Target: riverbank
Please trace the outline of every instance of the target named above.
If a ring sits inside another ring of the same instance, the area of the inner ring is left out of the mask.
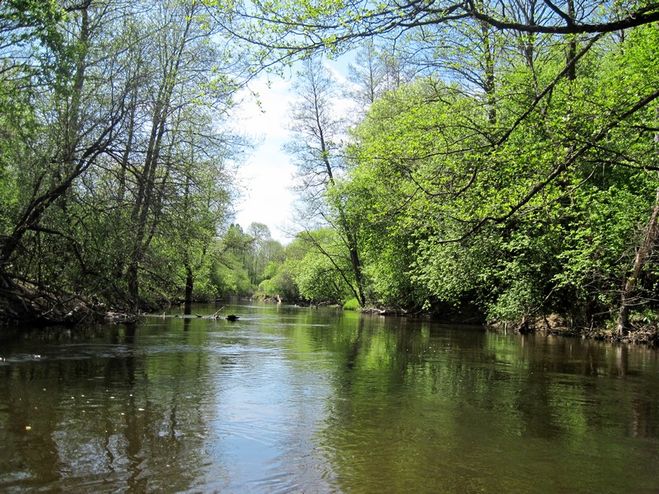
[[[547,316],[533,318],[521,323],[495,323],[486,325],[494,331],[511,332],[522,334],[541,334],[568,337],[575,337],[615,343],[622,343],[644,345],[651,347],[659,347],[659,322],[637,317],[633,319],[630,329],[625,335],[621,335],[616,331],[615,326],[611,321],[608,325],[585,327],[576,325],[565,318],[554,314]]]
[[[47,287],[28,282],[3,277],[0,281],[0,326],[28,325],[32,327],[53,326],[59,325],[70,326],[75,326],[83,324],[108,323],[121,323],[136,322],[138,315],[127,313],[123,308],[111,307],[94,297],[83,297],[82,295],[55,291]]]
[[[472,311],[440,314],[427,311],[411,313],[401,309],[374,307],[350,308],[364,314],[390,317],[423,318],[442,323],[468,325],[481,325],[491,330],[498,332],[522,334],[541,334],[588,339],[618,343],[645,345],[651,347],[659,347],[659,320],[638,316],[630,318],[630,330],[624,335],[620,335],[616,330],[613,321],[608,325],[586,327],[580,326],[557,314],[526,319],[525,321],[488,323]]]
[[[461,311],[418,311],[412,313],[400,308],[393,308],[370,306],[362,308],[336,305],[321,305],[339,310],[354,311],[367,315],[411,319],[423,319],[442,323],[466,325],[480,324],[491,330],[509,333],[529,334],[534,333],[630,344],[645,345],[651,347],[659,347],[659,322],[639,317],[632,318],[631,330],[623,337],[615,331],[614,326],[588,327],[577,326],[565,318],[555,314],[526,320],[521,323],[486,323],[471,310],[468,314]],[[68,294],[57,296],[28,283],[15,283],[10,286],[5,285],[0,291],[0,327],[13,327],[26,324],[32,327],[42,327],[62,325],[73,326],[88,324],[123,324],[136,322],[142,314],[133,314],[122,309],[109,307],[100,302],[95,302]],[[258,301],[281,306],[281,299],[260,300]],[[170,302],[161,307],[177,305]],[[297,303],[293,306],[302,307],[308,306]],[[319,307],[320,305],[311,304],[307,307]]]
[[[616,343],[620,343],[644,345],[654,348],[659,347],[659,326],[650,324],[635,328],[627,334],[623,336],[619,335],[614,329],[604,328],[590,328],[582,330],[558,329],[541,329],[535,332],[542,333],[560,336],[571,337],[580,337],[586,339],[591,339]]]

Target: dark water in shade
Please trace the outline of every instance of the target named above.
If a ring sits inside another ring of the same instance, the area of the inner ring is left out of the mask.
[[[0,345],[0,492],[155,492],[546,493],[659,493],[659,352],[652,350],[553,337],[505,335],[471,329],[329,311],[270,306],[231,306],[242,317],[239,322],[146,318],[133,332],[124,326],[35,333]],[[211,314],[216,307],[197,307],[194,312]]]

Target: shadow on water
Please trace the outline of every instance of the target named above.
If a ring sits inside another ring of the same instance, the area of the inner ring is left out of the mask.
[[[284,306],[228,306],[226,310],[241,316],[238,322],[173,316],[146,318],[136,325],[31,332],[0,345],[0,491],[62,490],[271,492],[275,491],[354,492],[657,492],[659,481],[649,473],[659,464],[659,365],[656,351],[555,337],[502,335],[475,328],[443,326],[426,322]],[[215,313],[219,306],[196,306],[193,312],[203,316]]]

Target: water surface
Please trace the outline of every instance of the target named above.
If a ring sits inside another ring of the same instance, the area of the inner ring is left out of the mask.
[[[224,309],[242,315],[238,321],[146,317],[135,329],[122,326],[33,332],[0,346],[0,491],[153,492],[272,492],[621,493],[657,493],[659,489],[659,362],[657,350],[554,337],[504,335],[471,328],[312,309],[252,305]],[[212,314],[217,307],[197,306],[197,314]]]

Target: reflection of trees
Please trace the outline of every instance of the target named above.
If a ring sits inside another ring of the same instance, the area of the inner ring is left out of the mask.
[[[153,338],[159,330],[151,331],[147,328],[104,328],[97,333],[87,332],[89,343],[79,344],[78,336],[45,338],[58,344],[44,347],[41,358],[4,367],[0,390],[0,438],[5,453],[0,453],[0,486],[48,486],[57,490],[97,484],[141,492],[148,490],[188,490],[198,478],[204,462],[203,440],[212,412],[205,406],[215,391],[208,369],[208,353],[201,349],[207,345],[204,321],[199,321],[186,332],[172,332],[178,340],[155,347],[160,350],[150,354],[147,349],[154,344],[141,345],[141,337]],[[28,342],[13,351],[28,354],[35,344]]]
[[[306,472],[321,470],[346,491],[393,492],[562,492],[633,491],[628,479],[645,479],[645,492],[656,490],[657,484],[645,474],[656,464],[656,446],[659,439],[659,365],[655,351],[561,338],[513,337],[475,330],[444,328],[427,323],[318,310],[290,310],[279,306],[247,332],[235,326],[222,334],[222,346],[249,349],[251,336],[274,336],[268,343],[284,350],[276,364],[285,368],[286,383],[271,386],[270,375],[253,376],[263,360],[262,352],[211,353],[213,329],[227,326],[224,321],[188,320],[186,332],[183,319],[154,320],[134,331],[114,327],[78,339],[78,335],[42,335],[42,359],[0,367],[0,491],[13,487],[70,490],[84,482],[140,492],[148,490],[178,491],[196,489],[209,463],[216,469],[222,449],[208,439],[222,441],[218,429],[244,425],[227,404],[240,405],[245,393],[273,392],[273,404],[266,395],[250,396],[256,425],[261,402],[275,418],[277,406],[295,424],[271,432],[273,453],[288,458],[304,457]],[[226,388],[218,389],[217,361],[239,365],[239,375]],[[31,355],[34,342],[12,342],[11,354]]]
[[[482,334],[476,333],[465,339],[461,333],[445,333],[446,339],[437,345],[428,327],[399,319],[387,319],[384,325],[380,319],[363,318],[356,323],[357,329],[349,334],[355,335],[336,356],[337,364],[333,382],[335,389],[334,404],[327,428],[320,434],[320,440],[327,451],[340,479],[349,479],[348,485],[362,485],[366,491],[400,492],[423,489],[417,481],[427,479],[426,489],[441,491],[443,483],[437,481],[437,460],[444,462],[452,449],[445,431],[456,410],[437,405],[449,402],[452,397],[460,397],[457,388],[464,385],[458,378],[460,366],[450,360],[428,362],[430,356],[482,346]],[[429,469],[427,462],[434,458],[434,467]],[[348,367],[344,362],[353,362]]]
[[[625,378],[631,372],[630,349],[620,352],[610,345],[559,338],[510,337],[476,330],[439,328],[390,318],[382,322],[366,318],[340,329],[350,337],[334,341],[333,401],[326,427],[317,437],[334,468],[341,486],[350,491],[356,484],[366,491],[468,492],[473,491],[534,491],[566,489],[567,483],[589,479],[589,488],[606,489],[622,481],[624,469],[639,465],[619,461],[624,450],[608,437],[612,430],[623,436],[628,423],[640,436],[657,438],[656,421],[659,390],[656,383],[639,394],[653,398],[630,400],[630,396],[639,396],[638,389],[626,390],[624,385],[611,387],[611,377]],[[619,480],[597,473],[606,468]],[[595,450],[599,461],[588,460]]]

